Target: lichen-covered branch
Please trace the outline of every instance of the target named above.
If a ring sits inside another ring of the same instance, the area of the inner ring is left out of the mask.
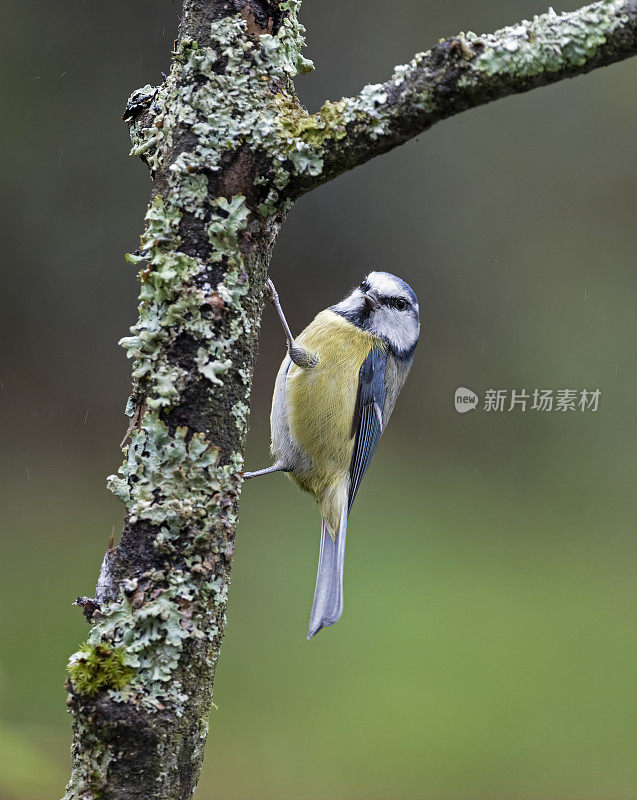
[[[550,14],[488,36],[460,35],[397,69],[388,84],[366,87],[357,97],[324,104],[317,115],[308,115],[295,94],[292,77],[313,67],[301,54],[304,31],[297,18],[300,0],[186,0],[170,73],[160,86],[145,86],[132,94],[124,114],[133,142],[132,152],[149,167],[153,186],[139,248],[127,257],[140,271],[139,319],[122,343],[132,362],[132,388],[126,411],[130,421],[122,466],[108,484],[126,508],[120,544],[106,551],[94,597],[77,599],[93,628],[68,662],[68,702],[74,726],[73,770],[64,800],[178,800],[192,796],[201,769],[216,664],[224,631],[253,364],[263,302],[263,287],[275,237],[289,207],[299,194],[415,135],[436,121],[471,106],[610,63],[636,52],[636,0],[600,2],[572,14]]]
[[[365,86],[357,96],[325,103],[317,114],[311,115],[298,110],[287,123],[291,147],[301,142],[313,145],[314,169],[294,182],[293,195],[303,193],[368,160],[401,144],[450,116],[497,99],[576,76],[637,54],[637,0],[602,0],[572,12],[557,13],[551,9],[547,13],[488,34],[463,33],[441,41],[429,51],[416,54],[409,64],[397,66],[388,82]]]
[[[154,188],[138,250],[127,258],[140,269],[139,319],[122,343],[132,361],[133,386],[126,412],[131,419],[124,463],[108,484],[125,505],[126,518],[120,543],[105,554],[95,597],[78,599],[93,627],[69,663],[68,700],[74,724],[73,771],[65,799],[172,800],[190,797],[197,783],[207,732],[215,667],[224,630],[253,363],[263,301],[262,291],[273,242],[288,205],[280,190],[307,167],[302,149],[290,156],[280,137],[277,119],[281,105],[293,96],[292,76],[311,66],[300,54],[304,33],[296,18],[299,0],[277,2],[185,0],[181,27],[170,73],[160,87],[146,86],[132,94],[125,111],[133,142],[132,154],[143,158],[150,170]]]

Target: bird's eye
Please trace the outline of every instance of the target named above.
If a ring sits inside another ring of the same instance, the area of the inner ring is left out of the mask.
[[[398,310],[403,310],[407,307],[407,303],[404,299],[400,298],[396,298],[395,305]]]

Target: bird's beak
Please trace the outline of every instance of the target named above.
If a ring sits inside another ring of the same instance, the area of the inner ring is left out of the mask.
[[[381,306],[380,298],[375,290],[368,290],[364,295],[364,301],[366,306],[371,310],[378,310]]]

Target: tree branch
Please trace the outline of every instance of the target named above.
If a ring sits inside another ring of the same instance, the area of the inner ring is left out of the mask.
[[[296,139],[313,144],[313,156],[320,165],[312,174],[306,173],[291,186],[291,195],[297,196],[374,157],[390,150],[451,116],[494,100],[573,77],[633,56],[637,53],[637,0],[602,0],[572,12],[558,14],[552,11],[481,37],[471,32],[442,40],[431,50],[416,55],[409,64],[396,67],[391,79],[384,84],[368,85],[356,96],[325,103],[318,113],[301,118],[289,129]]]

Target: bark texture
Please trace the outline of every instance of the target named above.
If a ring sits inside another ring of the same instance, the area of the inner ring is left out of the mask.
[[[301,54],[304,32],[297,19],[299,0],[186,0],[171,70],[161,87],[146,86],[131,95],[124,114],[133,140],[132,153],[146,161],[154,184],[139,249],[127,258],[139,267],[140,293],[139,320],[122,343],[133,363],[133,385],[128,407],[130,441],[124,446],[125,462],[108,484],[126,506],[122,540],[105,554],[94,598],[77,599],[92,627],[86,643],[70,657],[67,690],[74,731],[73,770],[64,800],[179,800],[192,796],[201,770],[216,663],[224,630],[253,363],[263,303],[263,286],[275,237],[289,207],[298,195],[425,130],[437,121],[472,106],[584,72],[634,54],[637,49],[637,0],[605,0],[569,14],[548,14],[489,35],[460,34],[398,68],[388,83],[365,87],[358,96],[324,104],[318,113],[310,116],[296,98],[291,78],[313,67]]]

